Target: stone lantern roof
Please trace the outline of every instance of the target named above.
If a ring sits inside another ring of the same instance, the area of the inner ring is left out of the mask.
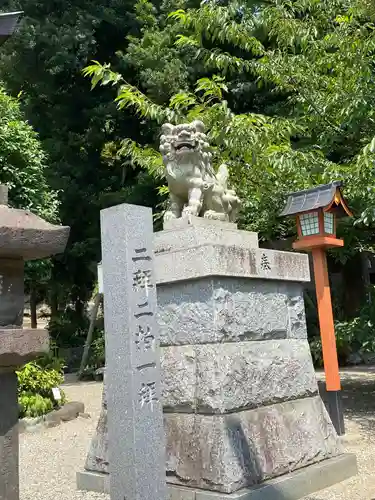
[[[8,207],[8,190],[6,186],[0,184],[0,372],[19,366],[49,350],[49,338],[47,330],[23,328],[24,292],[24,261],[28,260],[45,258],[63,252],[68,240],[70,228],[51,224],[29,211]]]
[[[23,13],[21,10],[16,12],[4,13],[0,13],[0,46],[12,35],[16,28],[20,17]]]
[[[7,257],[13,259],[19,258],[26,260],[40,259],[64,252],[69,235],[70,228],[65,226],[59,226],[51,224],[31,212],[24,210],[11,208],[7,206],[7,186],[0,186],[0,258]]]

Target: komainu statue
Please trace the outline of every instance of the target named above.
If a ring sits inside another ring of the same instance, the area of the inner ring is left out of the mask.
[[[240,205],[240,201],[234,190],[228,188],[227,184],[228,178],[228,170],[226,165],[221,165],[216,173],[211,164],[211,155],[204,128],[204,124],[200,121],[194,121],[189,124],[174,125],[167,123],[162,126],[162,134],[160,140],[160,151],[163,156],[170,196],[169,207],[164,216],[164,221],[177,218],[186,217],[190,215],[231,222],[235,222]]]

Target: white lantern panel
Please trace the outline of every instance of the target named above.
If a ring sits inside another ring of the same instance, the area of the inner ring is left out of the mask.
[[[307,236],[317,234],[319,234],[319,219],[318,212],[308,212],[310,213],[302,214],[299,216],[302,234],[303,236]]]
[[[333,234],[334,232],[334,214],[329,212],[325,212],[327,213],[324,213],[324,229],[325,233]]]

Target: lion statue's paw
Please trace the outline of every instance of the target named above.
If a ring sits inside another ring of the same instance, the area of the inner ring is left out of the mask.
[[[171,220],[177,219],[177,217],[174,213],[170,211],[166,211],[163,218],[164,222],[167,222]]]
[[[199,216],[199,214],[196,208],[194,207],[190,207],[188,206],[183,209],[182,216],[183,218],[187,218],[191,216]]]
[[[228,216],[224,213],[217,212],[212,210],[209,210],[204,213],[204,218],[214,220],[228,221]]]

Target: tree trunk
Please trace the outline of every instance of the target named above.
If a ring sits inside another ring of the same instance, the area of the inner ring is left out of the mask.
[[[51,318],[55,318],[58,314],[58,307],[59,309],[57,293],[54,291],[51,292],[50,300]]]
[[[95,299],[91,317],[90,320],[90,324],[85,344],[82,358],[78,374],[78,378],[80,378],[84,370],[88,360],[90,347],[92,342],[93,332],[94,332],[95,324],[102,296],[100,293],[97,293]]]
[[[31,284],[30,293],[30,308],[31,324],[31,328],[36,330],[37,326],[37,301],[36,292],[35,288],[33,284]]]
[[[366,254],[366,252],[361,252],[362,269],[363,281],[365,287],[366,293],[367,302],[371,304],[371,294],[369,288],[371,284],[371,282],[368,263],[368,258]]]
[[[85,303],[79,298],[77,298],[74,302],[75,311],[77,315],[78,318],[83,319],[85,316]]]

